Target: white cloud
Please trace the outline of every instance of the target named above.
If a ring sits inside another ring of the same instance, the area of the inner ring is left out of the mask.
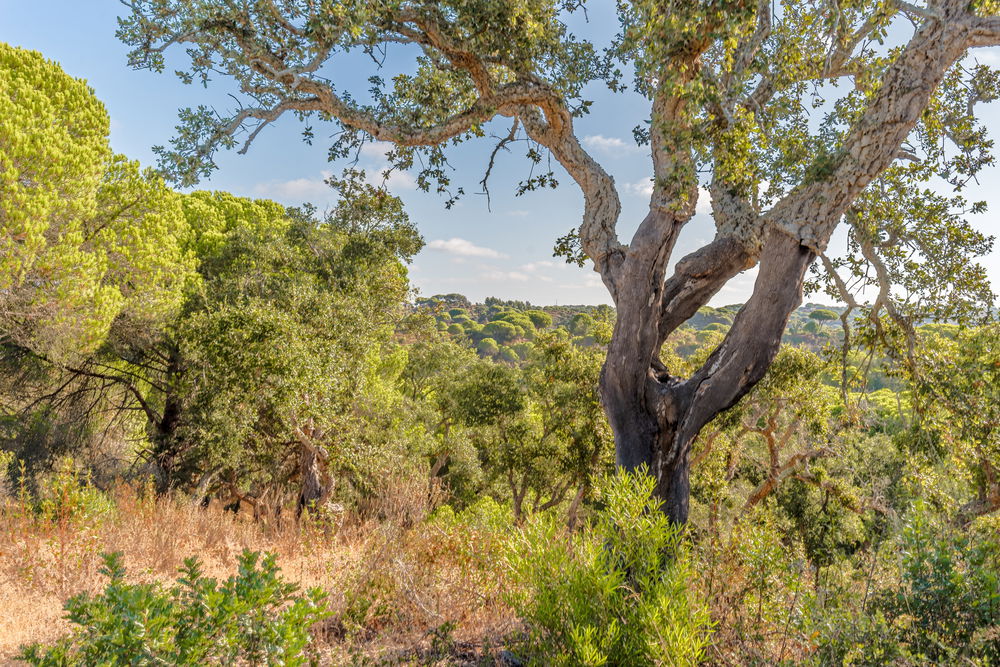
[[[604,287],[604,284],[600,276],[595,272],[589,271],[579,283],[568,283],[559,285],[560,288],[565,289],[591,289]]]
[[[316,204],[318,200],[333,198],[336,194],[324,181],[332,175],[330,171],[323,171],[319,179],[301,178],[285,181],[278,181],[256,184],[253,188],[254,195],[258,197],[269,198],[297,204],[309,201]]]
[[[648,197],[652,195],[653,189],[653,183],[652,179],[643,179],[635,182],[623,184],[622,189],[624,193],[635,196]],[[704,188],[699,188],[698,200],[696,206],[696,214],[703,214],[707,215],[711,214],[711,194]]]
[[[416,188],[416,179],[407,171],[395,170],[390,172],[387,179],[383,173],[390,167],[386,154],[393,149],[393,144],[388,142],[376,141],[364,144],[360,150],[361,166],[365,169],[367,182],[376,186],[386,186],[390,191],[403,190],[411,190]]]
[[[387,153],[393,148],[393,144],[389,142],[377,141],[366,143],[360,148],[360,155],[370,160],[385,162]]]
[[[607,137],[603,135],[589,135],[584,137],[583,142],[587,147],[608,154],[620,155],[640,152],[644,150],[633,142],[628,142],[616,137]]]
[[[416,182],[414,177],[410,173],[397,170],[393,170],[386,179],[384,173],[386,165],[375,168],[366,169],[365,180],[370,184],[376,186],[386,186],[390,191],[394,191],[403,189],[408,190],[416,189]]]
[[[648,197],[653,193],[653,180],[648,178],[632,183],[627,183],[623,184],[622,189],[626,194]]]
[[[542,260],[524,264],[518,268],[522,271],[530,273],[536,273],[542,270],[551,269],[558,270],[567,268],[568,264],[547,260]]]
[[[463,257],[481,257],[501,259],[507,256],[492,249],[476,245],[469,241],[458,237],[454,237],[446,240],[440,239],[431,241],[426,246],[428,249],[441,251],[446,253]]]
[[[508,282],[506,281],[527,282],[533,279],[533,278],[522,272],[512,271],[488,270],[482,274],[483,278],[490,280]]]
[[[972,60],[977,61],[982,64],[994,66],[1000,64],[1000,50],[993,48],[987,48],[985,49],[977,49],[971,52],[969,56]]]
[[[699,188],[699,194],[696,206],[696,213],[701,214],[710,215],[712,211],[711,204],[711,194],[704,188]]]

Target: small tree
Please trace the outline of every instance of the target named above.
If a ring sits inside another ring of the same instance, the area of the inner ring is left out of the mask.
[[[809,318],[816,321],[821,322],[831,321],[839,318],[838,315],[832,310],[820,308],[809,313]]]
[[[481,357],[492,357],[497,355],[499,351],[499,347],[495,339],[487,337],[481,339],[477,344],[476,348]]]
[[[488,337],[493,339],[498,343],[507,343],[513,341],[518,336],[518,329],[516,325],[510,322],[503,320],[497,320],[487,323],[483,328],[483,333]]]
[[[540,330],[548,328],[552,326],[553,320],[552,316],[543,311],[537,310],[531,310],[524,312],[531,321],[535,327],[535,328]]]

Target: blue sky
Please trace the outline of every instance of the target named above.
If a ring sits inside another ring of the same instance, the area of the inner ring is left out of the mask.
[[[402,199],[428,244],[411,266],[411,280],[422,295],[458,291],[477,301],[489,296],[528,300],[538,304],[610,303],[607,293],[595,272],[570,266],[552,255],[553,241],[578,224],[583,202],[578,189],[556,164],[560,188],[513,197],[516,182],[527,176],[528,166],[516,146],[510,154],[501,154],[491,181],[491,207],[478,191],[490,144],[485,140],[461,146],[452,156],[455,183],[470,193],[449,211],[440,196],[418,191],[408,174],[394,174],[387,186]],[[87,79],[112,116],[111,141],[115,150],[153,166],[152,146],[167,143],[173,134],[177,108],[207,104],[229,109],[225,85],[184,86],[173,75],[130,70],[126,62],[126,47],[115,38],[116,18],[123,6],[115,0],[0,0],[0,41],[35,50],[56,61],[72,76]],[[327,162],[321,127],[316,127],[317,140],[310,146],[301,141],[299,123],[290,116],[263,131],[245,156],[228,153],[219,156],[220,170],[200,187],[224,190],[245,196],[270,198],[289,205],[311,202],[324,209],[335,198],[322,179],[348,165]],[[623,207],[618,236],[626,243],[647,208],[650,167],[647,151],[635,146],[630,131],[648,115],[648,104],[636,96],[612,95],[600,84],[587,91],[594,104],[591,114],[577,121],[578,135],[620,185]],[[590,2],[588,23],[575,17],[573,30],[601,45],[611,37],[616,26],[612,2]],[[675,260],[713,237],[706,196],[701,198],[697,215],[686,228],[675,251]],[[756,272],[750,271],[735,278],[712,300],[715,305],[742,302],[749,296]],[[989,201],[991,210],[1000,212],[1000,193],[994,194],[998,171],[990,168],[966,196]],[[360,156],[359,164],[374,176],[385,163],[380,147],[372,144]],[[1000,284],[1000,252],[984,260],[995,286]],[[982,230],[996,234],[994,211],[973,220]],[[359,80],[360,69],[326,74],[339,81]],[[996,104],[984,112],[993,127],[1000,127],[1000,110]],[[976,51],[980,61],[1000,65],[1000,53]],[[506,135],[507,126],[495,124],[493,132]]]

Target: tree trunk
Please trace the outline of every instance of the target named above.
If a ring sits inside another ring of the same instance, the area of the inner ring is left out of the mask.
[[[299,457],[301,481],[301,489],[297,509],[297,516],[301,516],[303,511],[316,509],[326,502],[330,495],[332,489],[329,477],[323,470],[322,463],[325,458],[319,447],[301,443],[299,447]]]
[[[617,464],[630,472],[644,466],[656,477],[655,493],[663,502],[663,510],[675,524],[686,523],[689,511],[691,444],[704,425],[747,393],[763,376],[779,349],[781,337],[791,313],[801,302],[804,273],[816,255],[782,232],[771,232],[760,257],[760,269],[751,298],[738,313],[728,335],[699,371],[686,380],[668,375],[657,357],[663,340],[657,326],[648,326],[661,309],[669,312],[671,304],[660,304],[657,276],[642,284],[632,280],[620,283],[643,293],[619,295],[619,315],[601,378],[601,397],[615,436]],[[651,328],[656,342],[648,344]]]
[[[176,392],[177,379],[181,372],[181,361],[179,351],[175,345],[170,345],[169,354],[164,383],[167,389],[164,398],[164,406],[158,420],[148,425],[153,445],[153,461],[157,471],[157,492],[163,495],[183,481],[180,469],[181,465],[182,444],[177,440],[176,433],[182,417],[182,406],[180,398]]]

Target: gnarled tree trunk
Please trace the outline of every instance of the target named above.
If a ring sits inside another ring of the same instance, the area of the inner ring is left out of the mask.
[[[648,290],[631,298],[619,294],[619,317],[601,379],[601,394],[615,436],[617,465],[632,471],[644,465],[657,479],[656,493],[664,502],[664,511],[677,523],[687,522],[691,444],[703,426],[719,413],[733,405],[762,378],[778,350],[789,315],[801,303],[803,276],[814,255],[789,236],[774,231],[765,244],[754,294],[735,319],[730,334],[697,373],[685,380],[669,375],[654,355],[661,345],[643,345],[638,342],[651,334],[641,329],[643,322],[657,315],[648,304]],[[731,253],[734,259],[745,261],[746,254],[734,244]],[[739,262],[732,262],[730,266],[737,269]]]

